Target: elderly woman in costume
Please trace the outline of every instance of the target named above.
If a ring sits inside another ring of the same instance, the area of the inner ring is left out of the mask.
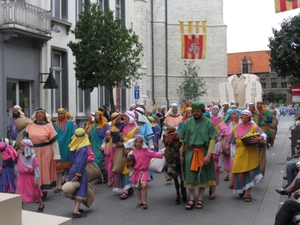
[[[37,108],[32,117],[33,122],[29,124],[24,132],[24,136],[31,140],[33,144],[33,148],[38,159],[40,166],[41,179],[39,180],[39,184],[43,193],[43,197],[46,197],[48,192],[54,187],[56,187],[56,179],[57,181],[56,172],[56,161],[62,160],[61,159],[58,142],[57,141],[59,137],[58,136],[51,122],[50,117],[43,108]]]
[[[22,199],[22,203],[29,203],[37,201],[39,204],[38,212],[43,212],[45,206],[42,200],[42,192],[39,186],[40,172],[39,167],[39,163],[35,153],[32,147],[33,147],[31,140],[27,139],[23,139],[21,142],[20,149],[21,153],[19,157],[17,166],[19,175],[17,181],[17,191],[16,193],[21,195]]]
[[[125,125],[122,131],[121,135],[121,139],[117,144],[117,148],[123,148],[124,154],[130,151],[132,149],[128,149],[124,148],[124,143],[140,134],[140,130],[136,123],[135,118],[135,113],[131,111],[126,111],[123,116]],[[127,167],[125,162],[121,173],[120,174],[116,174],[114,175],[113,186],[113,191],[119,193],[123,193],[119,196],[120,200],[126,200],[133,192],[130,181],[129,180],[129,175],[130,171]]]
[[[180,160],[183,165],[183,174],[185,182],[185,186],[189,191],[189,200],[185,207],[187,211],[193,209],[196,204],[196,209],[203,209],[203,200],[205,188],[207,187],[216,185],[216,176],[212,154],[214,151],[217,134],[216,130],[210,119],[204,116],[205,106],[202,102],[192,102],[192,108],[193,118],[187,119],[178,134],[183,144],[180,150]],[[199,195],[197,201],[195,198],[195,190],[199,189]]]
[[[264,133],[255,123],[251,122],[251,118],[252,114],[249,110],[243,110],[241,114],[241,120],[243,121],[233,128],[232,134],[230,142],[236,146],[236,149],[233,161],[232,169],[233,181],[233,193],[238,194],[241,198],[245,196],[245,202],[251,202],[251,191],[253,186],[260,181],[263,177],[260,170],[259,161],[259,157],[257,151],[257,144],[264,141],[265,137]],[[245,136],[252,133],[258,133],[260,134],[251,138],[252,145],[245,145],[241,139],[244,135]]]
[[[67,112],[64,108],[60,108],[56,111],[58,112],[58,116],[57,121],[53,124],[54,128],[57,133],[59,137],[57,140],[58,141],[61,159],[60,161],[56,163],[57,176],[58,188],[53,192],[58,193],[61,191],[61,185],[65,183],[65,179],[63,179],[62,175],[64,171],[66,174],[70,167],[69,156],[69,149],[68,145],[69,145],[71,141],[71,137],[72,137],[76,128],[76,126],[72,121],[68,120],[67,116]]]
[[[85,168],[87,164],[88,158],[88,152],[90,148],[90,143],[88,137],[85,132],[86,131],[82,128],[75,129],[75,133],[72,137],[72,141],[69,145],[70,153],[70,160],[71,166],[68,181],[75,182],[79,182],[80,186],[76,189],[74,193],[70,194],[65,194],[65,196],[75,201],[75,206],[73,212],[73,218],[78,218],[87,216],[80,207],[81,202],[86,202],[87,198],[87,193],[88,185],[87,174]]]
[[[210,188],[209,195],[210,195],[209,200],[213,200],[215,199],[215,195],[216,187],[219,183],[220,172],[220,168],[222,157],[219,157],[220,153],[220,147],[218,150],[213,153],[213,157],[216,174],[216,185],[212,185]],[[220,125],[223,121],[222,114],[221,116],[220,110],[218,105],[215,105],[210,108],[211,110],[211,115],[210,119],[212,122],[217,132],[221,131],[220,130]],[[220,137],[216,140],[220,141]]]
[[[92,149],[96,157],[94,162],[96,163],[101,170],[103,175],[104,175],[104,178],[103,183],[107,182],[107,174],[105,170],[105,164],[104,155],[99,151],[105,137],[106,131],[110,129],[110,127],[106,119],[101,111],[97,111],[96,113],[95,111],[95,122],[91,129],[90,133],[91,143]],[[95,182],[95,184],[99,184],[102,183],[102,180],[98,179]]]
[[[17,153],[15,149],[9,145],[3,142],[0,142],[0,153],[2,157],[2,167],[0,167],[0,175],[2,172],[2,176],[0,176],[0,192],[11,193],[15,193],[15,182],[14,180],[15,176],[14,163],[17,157]]]

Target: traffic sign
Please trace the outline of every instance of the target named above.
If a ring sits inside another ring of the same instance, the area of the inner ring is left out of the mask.
[[[292,87],[292,94],[298,96],[300,95],[300,85],[298,84],[294,85]]]
[[[140,90],[139,89],[135,89],[134,92],[134,99],[139,99],[140,97]]]
[[[300,96],[292,96],[292,101],[295,102],[300,102]]]

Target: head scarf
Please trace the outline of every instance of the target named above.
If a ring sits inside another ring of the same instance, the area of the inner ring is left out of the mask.
[[[45,120],[47,122],[51,122],[51,115],[47,113],[46,113],[45,109],[41,108],[37,108],[33,114],[32,116],[32,120],[34,121],[38,120],[36,118],[36,112],[39,111],[43,111],[45,114],[46,115]]]
[[[135,138],[131,139],[124,143],[124,147],[127,148],[135,149],[135,140],[138,139],[138,138],[143,140],[142,148],[148,148],[148,147],[145,142],[145,138],[141,135],[137,135]]]
[[[187,113],[192,111],[192,108],[191,107],[187,107],[186,109],[185,107],[183,118],[182,116],[182,120],[183,122],[187,120]]]
[[[94,113],[100,115],[100,119],[99,123],[97,127],[97,129],[101,129],[108,123],[106,118],[103,116],[103,112],[99,111],[97,111]]]
[[[229,119],[231,114],[233,111],[232,109],[228,109],[225,116],[224,121],[227,122],[228,122]]]
[[[66,121],[67,119],[68,121],[67,115],[67,111],[63,108],[59,108],[57,111],[57,113],[63,113]]]
[[[132,124],[136,124],[135,115],[133,111],[126,111],[125,113],[129,118],[129,123]]]
[[[147,118],[144,114],[144,110],[141,108],[139,107],[135,109],[135,113],[136,111],[138,115],[138,117],[137,121],[143,123],[147,123],[149,122]]]
[[[245,109],[247,110],[243,110],[241,114],[242,115],[246,115],[250,117],[251,119],[252,114],[249,110]]]
[[[151,114],[151,116],[153,119],[157,119],[157,116],[154,114],[152,109],[148,109],[147,112]]]
[[[24,112],[23,114],[22,108],[18,105],[16,105],[12,108],[17,110],[18,110],[18,111],[20,115],[20,117],[25,117]]]
[[[204,103],[203,103],[199,101],[196,101],[192,103],[192,109],[201,109],[204,114],[205,111],[205,107]]]
[[[24,155],[26,158],[31,156],[35,154],[34,150],[33,149],[33,142],[32,144],[31,140],[27,139],[23,139],[21,142],[21,143],[24,147]]]
[[[156,125],[155,120],[152,116],[149,116],[147,117],[152,127]]]
[[[257,104],[261,104],[262,106],[261,110],[257,110],[261,113],[264,114],[266,111],[266,107],[263,102],[264,101],[258,100],[256,103],[256,110],[257,108]]]
[[[86,133],[85,134],[85,130],[83,128],[79,128],[75,130],[75,134],[73,135],[71,139],[71,143],[68,146],[71,152],[83,147],[88,146],[90,146],[90,142]]]
[[[11,146],[6,144],[7,143],[1,142],[0,143],[0,151],[2,154],[2,159],[7,160],[11,160],[9,159],[15,160],[17,157],[17,153],[15,149]]]

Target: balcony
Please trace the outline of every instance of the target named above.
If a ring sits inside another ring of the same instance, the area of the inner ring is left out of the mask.
[[[24,1],[4,0],[0,0],[0,33],[2,33],[2,40],[7,41],[12,37],[24,37],[33,39],[35,41],[46,41],[50,39],[51,29],[51,12],[27,3]]]

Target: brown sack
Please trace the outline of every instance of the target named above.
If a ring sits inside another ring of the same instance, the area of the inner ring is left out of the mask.
[[[90,163],[87,163],[85,170],[86,168],[86,170],[88,182],[90,182],[94,181],[98,179],[101,179],[103,176],[101,171],[99,167],[93,162],[88,162]]]
[[[16,141],[16,149],[20,149],[21,141],[26,137],[23,135],[23,131],[24,132],[26,128],[22,129],[24,130],[21,130],[17,136]]]
[[[28,126],[28,124],[32,122],[32,120],[30,118],[22,117],[15,120],[17,130],[20,131],[24,129]]]
[[[87,194],[87,198],[86,202],[82,202],[88,209],[92,204],[94,202],[95,196],[94,190],[91,184],[89,182],[88,185]]]
[[[124,153],[124,149],[122,148],[116,148],[116,150],[114,154],[113,165],[112,172],[114,173],[121,174],[123,170],[126,158]]]
[[[268,123],[268,126],[273,129],[276,129],[278,124],[278,120],[276,116],[274,115],[272,115],[272,123]]]

